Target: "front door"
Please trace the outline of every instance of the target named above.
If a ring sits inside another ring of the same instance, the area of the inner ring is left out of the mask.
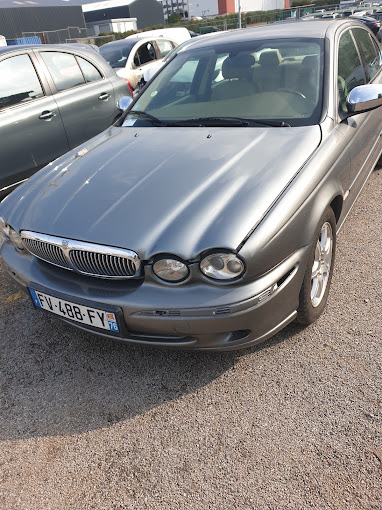
[[[342,34],[339,42],[338,65],[338,81],[340,105],[340,115],[346,115],[347,111],[346,104],[346,99],[351,90],[356,87],[371,82],[382,83],[382,71],[378,54],[372,39],[367,30],[362,28],[349,30]],[[375,135],[382,132],[382,117],[380,108],[375,110],[355,115],[344,119],[340,126],[343,133],[347,139],[351,158],[351,165],[344,177],[343,181],[346,186],[345,192],[350,198],[350,203],[355,199],[359,191],[360,184],[364,181],[365,177],[371,170],[370,166],[376,159],[381,148],[381,138],[377,139]]]

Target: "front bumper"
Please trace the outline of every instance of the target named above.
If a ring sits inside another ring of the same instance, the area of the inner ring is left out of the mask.
[[[271,271],[257,280],[241,285],[214,284],[200,280],[195,283],[180,285],[164,285],[156,282],[148,267],[145,280],[109,281],[79,275],[43,262],[27,254],[18,252],[9,242],[4,242],[1,251],[5,272],[16,281],[21,288],[28,293],[28,287],[37,285],[49,294],[70,296],[71,301],[103,303],[106,307],[120,307],[123,334],[121,340],[135,344],[176,348],[206,350],[232,350],[250,346],[261,342],[274,335],[296,317],[299,293],[307,261],[309,246],[295,252]],[[107,338],[116,338],[105,331],[92,329],[70,320],[72,325]]]

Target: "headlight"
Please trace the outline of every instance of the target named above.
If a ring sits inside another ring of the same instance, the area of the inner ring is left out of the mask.
[[[244,263],[234,253],[214,253],[207,256],[201,261],[200,266],[201,271],[208,277],[219,280],[226,280],[238,278],[242,275],[245,269]]]
[[[9,238],[12,243],[19,249],[22,250],[24,249],[24,245],[20,236],[15,230],[10,227],[9,228]]]
[[[189,269],[184,263],[179,260],[169,258],[161,259],[154,263],[153,268],[154,273],[160,278],[166,281],[171,282],[178,282],[186,279],[189,273]]]
[[[7,225],[2,217],[0,217],[0,234],[3,234],[7,239],[9,236],[9,226]]]

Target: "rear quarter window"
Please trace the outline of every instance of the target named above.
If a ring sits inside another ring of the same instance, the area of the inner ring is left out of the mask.
[[[85,78],[87,82],[92,82],[100,80],[103,78],[102,75],[98,69],[92,64],[83,58],[77,56],[77,59],[82,71]]]

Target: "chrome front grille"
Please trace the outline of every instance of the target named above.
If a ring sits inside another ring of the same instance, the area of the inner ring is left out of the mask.
[[[69,254],[71,262],[80,271],[84,273],[94,273],[96,269],[97,274],[102,274],[108,277],[119,277],[134,276],[135,272],[135,263],[129,259],[122,258],[122,257],[97,253],[81,251],[82,250],[72,250]]]
[[[62,249],[58,246],[37,240],[32,239],[28,238],[23,238],[23,242],[27,250],[29,251],[37,257],[50,263],[56,265],[63,267],[68,268],[70,267],[68,262]]]
[[[46,262],[78,273],[101,278],[114,279],[121,279],[138,277],[140,274],[140,261],[138,256],[134,251],[90,243],[71,240],[53,236],[26,231],[22,231],[21,236],[26,249],[36,257]]]

